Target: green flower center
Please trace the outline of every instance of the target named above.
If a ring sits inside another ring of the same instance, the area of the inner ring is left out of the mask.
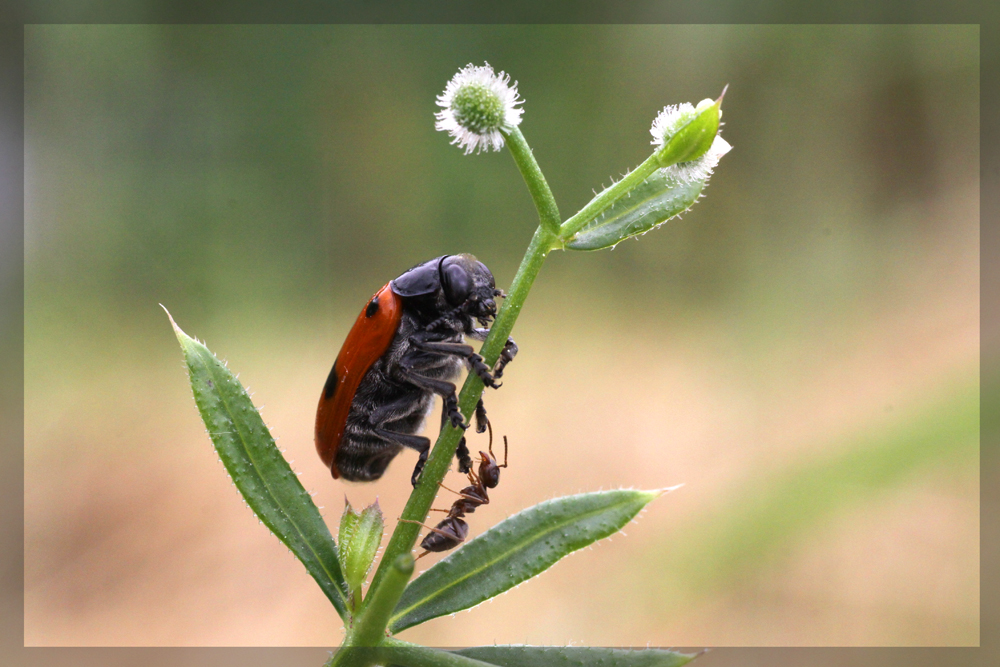
[[[482,134],[491,130],[500,129],[503,123],[504,115],[504,106],[498,95],[482,84],[465,84],[455,95],[452,101],[451,107],[457,122],[466,129],[477,134]]]

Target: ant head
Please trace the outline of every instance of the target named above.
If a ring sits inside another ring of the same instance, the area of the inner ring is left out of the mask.
[[[498,465],[497,460],[492,451],[492,440],[490,441],[489,454],[479,451],[482,458],[479,470],[479,475],[484,485],[489,488],[495,488],[499,482],[499,468],[507,468],[508,462],[507,460],[508,446],[507,436],[504,436],[505,453],[504,464]]]
[[[480,452],[482,459],[479,468],[479,477],[485,487],[490,488],[495,488],[499,483],[499,479],[500,467],[492,453]]]

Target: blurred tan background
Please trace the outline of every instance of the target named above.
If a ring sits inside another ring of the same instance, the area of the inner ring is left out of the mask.
[[[414,455],[405,453],[374,486],[333,482],[313,451],[311,429],[318,394],[349,325],[371,292],[413,264],[442,253],[472,251],[508,284],[537,220],[508,154],[464,156],[433,128],[434,98],[459,66],[486,60],[518,79],[525,102],[524,131],[567,217],[611,179],[649,155],[649,122],[664,104],[714,97],[728,82],[723,134],[733,145],[698,205],[682,219],[612,251],[552,255],[514,331],[522,351],[488,404],[495,427],[511,439],[511,465],[488,506],[470,518],[472,534],[544,498],[600,488],[686,486],[654,502],[634,526],[480,608],[413,628],[401,637],[441,647],[511,642],[612,645],[975,645],[979,643],[979,38],[977,27],[247,27],[29,26],[26,31],[25,644],[31,646],[327,646],[340,641],[339,619],[300,564],[247,510],[218,462],[192,401],[178,347],[158,302],[237,371],[331,525],[336,525],[345,492],[356,507],[378,498],[390,520],[403,507]]]

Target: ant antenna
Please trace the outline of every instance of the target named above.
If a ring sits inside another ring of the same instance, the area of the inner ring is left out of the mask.
[[[505,456],[504,463],[501,467],[506,468],[508,465],[508,446],[507,437],[505,434],[503,437],[505,449]]]

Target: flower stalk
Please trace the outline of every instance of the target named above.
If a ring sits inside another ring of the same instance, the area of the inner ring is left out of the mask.
[[[527,186],[539,215],[541,227],[554,236],[559,236],[561,217],[555,199],[535,159],[531,150],[518,127],[514,127],[512,131],[507,135],[507,145]]]

